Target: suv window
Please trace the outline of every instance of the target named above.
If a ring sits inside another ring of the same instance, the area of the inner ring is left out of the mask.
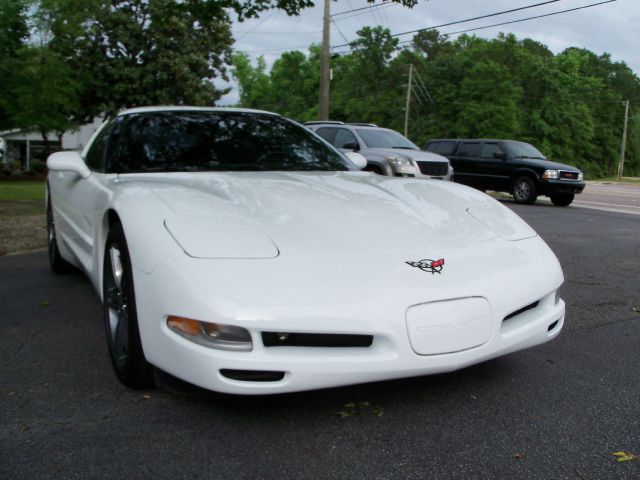
[[[336,137],[337,129],[338,128],[330,127],[322,127],[324,128],[319,128],[315,133],[319,135],[322,138],[331,144],[334,145],[334,141]]]
[[[344,148],[344,145],[352,144],[359,145],[357,140],[354,134],[348,130],[343,128],[338,128],[335,136],[335,140],[333,143],[334,146],[338,148]]]
[[[427,150],[445,156],[454,154],[457,142],[453,141],[437,141],[433,142],[430,142],[427,147]]]
[[[459,151],[458,156],[469,157],[477,156],[479,148],[479,142],[463,142],[461,146]]]
[[[392,130],[380,129],[375,129],[357,129],[358,133],[368,148],[390,148],[407,149],[420,150],[417,146],[400,134]]]
[[[487,143],[482,146],[482,148],[480,154],[481,157],[486,158],[495,158],[493,153],[503,153],[503,151],[499,146],[498,144],[494,143]]]

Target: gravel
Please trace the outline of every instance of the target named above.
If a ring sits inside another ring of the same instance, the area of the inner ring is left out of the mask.
[[[0,256],[27,252],[41,250],[46,248],[46,226],[44,214],[35,214],[31,215],[0,215]]]

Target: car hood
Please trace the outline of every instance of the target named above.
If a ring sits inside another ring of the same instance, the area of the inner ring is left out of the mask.
[[[518,159],[524,163],[539,167],[541,166],[547,169],[565,170],[575,172],[581,172],[576,167],[565,164],[555,162],[545,159]]]
[[[421,150],[384,148],[370,148],[359,152],[364,155],[373,154],[385,157],[390,156],[395,156],[400,155],[408,157],[416,161],[443,162],[448,162],[448,159],[438,154]]]
[[[536,235],[532,229],[511,211],[486,195],[466,187],[447,182],[407,179],[392,179],[364,172],[243,172],[239,173],[184,173],[129,175],[124,180],[149,189],[168,207],[164,219],[165,227],[188,256],[200,258],[268,258],[296,254],[312,256],[329,252],[372,256],[390,254],[421,258],[427,253],[474,244],[498,237],[508,240],[518,240]]]

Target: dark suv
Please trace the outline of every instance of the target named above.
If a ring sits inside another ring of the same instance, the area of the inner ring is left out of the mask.
[[[568,206],[573,200],[575,194],[581,193],[585,186],[582,172],[574,167],[547,160],[541,152],[528,143],[510,140],[468,139],[437,139],[429,142],[424,149],[448,157],[455,172],[454,181],[480,189],[507,192],[511,193],[518,203],[533,204],[539,194],[549,196],[555,206]]]

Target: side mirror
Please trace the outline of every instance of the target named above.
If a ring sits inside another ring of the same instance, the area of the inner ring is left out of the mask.
[[[340,148],[354,151],[358,151],[359,150],[359,146],[357,143],[353,142],[351,143],[347,143],[342,145]]]
[[[75,172],[84,179],[88,178],[91,174],[91,172],[84,162],[84,161],[79,152],[73,151],[64,151],[60,152],[57,152],[50,155],[47,160],[47,166],[50,171],[64,171]]]
[[[506,154],[503,152],[494,152],[493,155],[494,158],[502,160],[506,160],[507,158]]]
[[[349,159],[351,162],[355,164],[358,168],[362,170],[363,169],[367,166],[367,162],[366,158],[362,155],[358,153],[354,152],[350,151],[352,152],[346,152],[345,154]]]

